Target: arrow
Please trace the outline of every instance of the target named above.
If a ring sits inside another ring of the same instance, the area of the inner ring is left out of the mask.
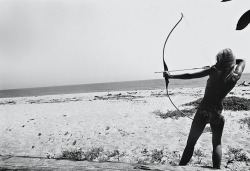
[[[158,73],[171,72],[181,71],[190,70],[203,69],[207,69],[211,67],[209,66],[205,66],[203,67],[197,68],[183,69],[177,70],[165,71],[155,72],[153,73]]]

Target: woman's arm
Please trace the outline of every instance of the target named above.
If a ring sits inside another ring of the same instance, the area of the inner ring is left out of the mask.
[[[226,81],[230,81],[230,80],[234,81],[238,81],[240,78],[244,70],[246,62],[244,61],[246,60],[241,59],[237,59],[236,62],[236,67],[233,72],[228,75],[226,79]]]
[[[246,62],[244,61],[246,60],[241,59],[237,59],[236,61],[236,65],[237,65],[234,71],[234,73],[239,75],[240,77],[243,72],[245,67]]]
[[[211,73],[214,68],[215,67],[211,67],[209,68],[199,72],[193,73],[189,74],[191,73],[180,74],[176,75],[172,75],[168,73],[163,73],[163,77],[166,77],[172,79],[190,79],[199,78],[207,76]]]

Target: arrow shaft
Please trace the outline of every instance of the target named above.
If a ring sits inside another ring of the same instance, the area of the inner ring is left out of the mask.
[[[183,69],[178,70],[164,71],[156,72],[154,73],[158,73],[171,72],[182,71],[191,70],[200,69],[204,69],[204,67],[199,67],[201,68],[197,68]]]

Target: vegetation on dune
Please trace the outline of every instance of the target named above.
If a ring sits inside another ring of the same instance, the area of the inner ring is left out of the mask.
[[[244,151],[243,149],[234,148],[232,147],[228,147],[228,153],[230,157],[229,156],[228,163],[232,163],[234,161],[249,161],[250,159]]]
[[[97,148],[93,148],[86,150],[88,151],[83,151],[82,149],[74,150],[64,150],[59,158],[60,159],[65,159],[77,161],[93,161],[104,162],[113,161],[111,160],[119,161],[119,158],[123,156],[124,154],[119,152],[118,150],[108,151],[110,150],[105,151],[104,148],[100,147],[95,147]]]
[[[250,110],[250,99],[244,98],[233,96],[231,97],[226,97],[223,102],[224,110],[239,111],[244,110],[248,110],[246,111]],[[198,107],[198,106],[200,103],[202,99],[203,98],[200,98],[196,100],[195,101],[184,104],[184,106],[191,106]]]
[[[81,150],[76,150],[70,151],[64,150],[66,151],[63,151],[61,156],[59,158],[72,160],[76,161],[80,161],[83,160],[83,151]]]
[[[136,155],[122,153],[117,150],[112,151],[104,150],[104,148],[100,147],[95,147],[97,148],[92,148],[86,151],[81,150],[71,150],[73,151],[67,150],[63,151],[61,157],[56,159],[65,159],[77,161],[86,161],[107,162],[118,162],[116,161],[124,162],[123,158],[130,158],[129,163],[145,165],[152,164],[169,164],[173,166],[177,166],[180,161],[181,157],[181,151],[174,151],[170,152],[164,149],[151,149],[144,148],[140,150],[135,150],[137,151]],[[204,152],[200,149],[198,149],[194,151],[194,158],[191,162],[191,163],[196,164],[200,164],[205,163],[201,161],[206,157],[206,156]]]
[[[181,117],[192,116],[193,116],[194,112],[195,114],[196,109],[194,108],[190,109],[185,109],[181,110],[185,115],[185,116],[177,110],[171,111],[166,112],[168,113],[161,112],[163,111],[157,110],[153,111],[153,115],[154,114],[158,116],[163,119],[171,118],[172,119],[177,119]]]
[[[243,98],[232,96],[234,97],[227,97],[224,101],[223,103],[225,111],[226,110],[239,111],[243,110],[247,111],[250,110],[250,99]]]
[[[194,155],[193,153],[194,157],[197,157],[197,162],[196,160],[195,164],[201,164],[202,162],[203,157],[206,157],[205,153],[200,149],[196,149],[195,151],[194,149]]]
[[[200,98],[196,100],[188,103],[186,103],[182,106],[191,106],[198,107],[202,99],[203,98]]]
[[[192,106],[194,107],[190,109],[186,109],[180,110],[186,115],[184,115],[180,112],[177,110],[172,111],[168,111],[165,113],[159,110],[158,109],[152,112],[154,114],[158,116],[163,119],[171,118],[173,119],[177,119],[181,117],[192,116],[195,114],[196,110],[202,99],[203,98],[200,98],[196,100],[185,104],[182,106]],[[232,96],[233,97],[226,97],[223,102],[224,110],[239,111],[243,111],[241,110],[248,111],[250,110],[250,99]],[[248,124],[248,125],[250,129],[250,119],[246,119],[241,121],[242,122],[246,124]]]
[[[245,117],[247,118],[240,119],[240,121],[238,122],[245,124],[247,124],[249,129],[250,129],[250,117]]]

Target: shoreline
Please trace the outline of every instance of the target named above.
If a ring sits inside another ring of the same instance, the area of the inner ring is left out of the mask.
[[[23,88],[21,89],[10,89],[0,90],[0,98],[21,97],[41,96],[48,95],[72,94],[85,93],[111,92],[122,91],[135,91],[152,90],[165,89],[165,83],[164,79],[152,79],[150,80],[137,80],[133,81],[115,82],[100,83],[71,85],[56,86],[48,87]],[[204,87],[207,79],[206,77],[198,79],[193,79],[190,83],[190,80],[171,80],[169,84],[169,89],[176,88],[191,88]],[[243,73],[242,78],[238,81],[237,85],[244,84],[246,86],[250,86],[250,73]]]

